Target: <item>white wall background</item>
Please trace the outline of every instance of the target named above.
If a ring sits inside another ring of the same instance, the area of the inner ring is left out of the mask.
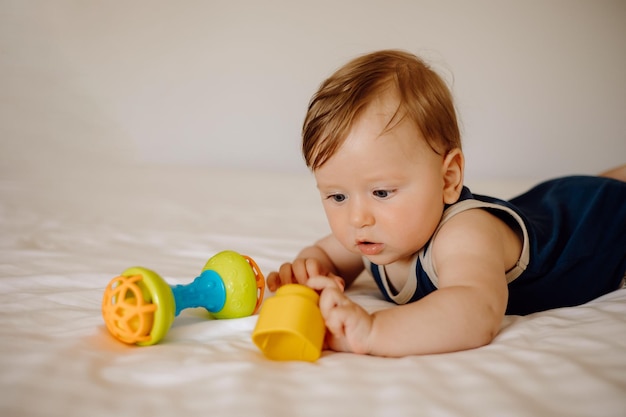
[[[300,127],[309,98],[321,81],[340,65],[356,55],[381,48],[402,48],[425,56],[451,84],[463,125],[468,177],[543,177],[574,173],[594,173],[606,167],[626,162],[626,2],[622,0],[436,0],[204,1],[56,1],[0,0],[0,162],[2,170],[49,169],[68,164],[146,164],[248,167],[284,172],[305,172],[299,149]]]

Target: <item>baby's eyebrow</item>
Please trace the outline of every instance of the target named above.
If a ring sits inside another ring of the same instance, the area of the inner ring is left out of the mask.
[[[316,188],[321,191],[321,190],[326,189],[326,190],[331,189],[337,189],[341,188],[340,186],[332,184],[324,184],[316,183]]]

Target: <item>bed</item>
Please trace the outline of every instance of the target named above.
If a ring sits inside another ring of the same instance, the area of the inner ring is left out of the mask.
[[[227,248],[251,256],[266,274],[294,256],[300,248],[328,231],[311,175],[196,168],[61,165],[39,170],[3,170],[0,183],[0,416],[21,416],[363,416],[626,416],[626,291],[621,289],[579,307],[558,309],[524,317],[506,317],[499,335],[490,346],[458,353],[398,358],[380,358],[325,351],[317,362],[277,362],[266,359],[250,339],[258,316],[223,320],[213,319],[202,309],[183,310],[163,340],[154,346],[140,347],[122,344],[108,334],[101,315],[102,293],[109,280],[130,266],[141,265],[157,271],[169,284],[187,284],[198,275],[208,257]],[[371,281],[362,275],[347,294],[371,312],[388,306]],[[475,191],[508,197],[527,187],[528,182],[492,181],[469,184]]]

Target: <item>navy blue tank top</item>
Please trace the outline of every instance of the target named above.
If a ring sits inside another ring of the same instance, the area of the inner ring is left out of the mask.
[[[509,296],[506,313],[512,315],[523,315],[554,308],[582,304],[616,289],[622,284],[626,271],[626,183],[608,178],[587,176],[571,176],[548,181],[540,184],[523,194],[508,201],[471,193],[468,188],[464,187],[459,200],[445,209],[443,220],[466,209],[482,208],[499,217],[522,235],[524,248],[515,269],[507,273]],[[437,289],[437,277],[430,262],[429,243],[414,257],[414,267],[404,288],[397,291],[393,290],[385,276],[384,267],[365,261],[368,268],[382,293],[388,300],[401,304],[416,301]]]

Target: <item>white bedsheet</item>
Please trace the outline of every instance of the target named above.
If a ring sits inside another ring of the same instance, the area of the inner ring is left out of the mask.
[[[328,231],[311,177],[304,175],[286,175],[251,172],[112,167],[106,171],[68,170],[38,175],[4,173],[0,179],[0,416],[345,416],[356,415],[405,416],[626,416],[626,290],[618,290],[586,305],[549,311],[525,317],[507,317],[496,340],[489,346],[466,352],[394,359],[325,352],[317,363],[268,361],[249,339],[257,317],[215,321],[199,310],[183,311],[161,344],[149,347],[131,347],[114,340],[105,330],[100,311],[102,293],[109,280],[130,266],[141,265],[159,272],[169,284],[190,283],[210,256],[227,248],[252,256],[266,274],[294,256],[300,248]],[[348,293],[369,310],[387,307],[372,283],[362,277]],[[521,189],[521,184],[494,183],[481,185],[473,190],[507,197]]]

